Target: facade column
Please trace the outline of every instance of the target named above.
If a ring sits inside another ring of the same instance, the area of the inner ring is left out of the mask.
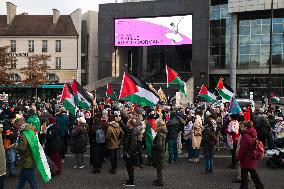
[[[231,27],[231,35],[230,52],[230,86],[236,93],[236,86],[237,80],[236,82],[237,70],[237,43],[238,35],[237,37],[238,23],[238,19],[237,14],[232,14]]]
[[[144,78],[146,76],[147,66],[147,47],[143,47],[142,60],[141,70],[142,72],[141,76]]]

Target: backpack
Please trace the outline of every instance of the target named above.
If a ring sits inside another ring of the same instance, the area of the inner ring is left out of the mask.
[[[255,160],[259,160],[263,159],[265,150],[264,151],[264,146],[262,142],[260,140],[256,139],[255,140],[253,146],[253,152],[252,150],[253,159]]]
[[[102,128],[103,127],[98,127],[96,130],[96,143],[100,144],[105,143],[105,133]]]

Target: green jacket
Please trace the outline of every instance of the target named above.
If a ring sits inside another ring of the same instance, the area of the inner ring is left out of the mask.
[[[160,127],[158,128],[157,129],[157,134],[154,139],[152,147],[152,163],[154,168],[159,169],[163,169],[165,166],[167,162],[168,155],[167,150],[166,140],[167,134],[168,131],[166,127]]]
[[[31,116],[27,119],[27,123],[29,123],[36,127],[36,128],[38,132],[41,131],[41,126],[40,121],[37,115],[35,113],[33,116]]]
[[[12,147],[19,152],[20,156],[20,164],[19,164],[21,168],[34,168],[35,166],[35,164],[32,152],[28,142],[26,138],[23,134],[22,132],[26,130],[30,130],[34,131],[35,129],[34,125],[28,124],[21,130],[19,145],[18,143],[16,146]]]

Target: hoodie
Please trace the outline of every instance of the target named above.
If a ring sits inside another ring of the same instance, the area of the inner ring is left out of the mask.
[[[116,149],[118,148],[120,144],[119,140],[124,134],[124,133],[119,125],[119,123],[114,121],[113,121],[109,123],[109,127],[107,129],[106,137],[106,141],[107,149]]]
[[[250,129],[245,130],[240,142],[240,148],[238,154],[238,160],[240,161],[240,165],[242,168],[255,169],[256,169],[257,164],[257,160],[254,159],[252,154],[254,142],[256,138],[257,134],[256,130],[254,128],[250,128]]]

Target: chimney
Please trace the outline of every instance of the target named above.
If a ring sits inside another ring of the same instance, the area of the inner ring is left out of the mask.
[[[17,6],[10,2],[8,2],[6,3],[7,7],[7,23],[9,26],[12,22],[16,14],[16,8]]]
[[[53,24],[56,24],[60,16],[60,12],[56,9],[52,9],[53,11]]]

